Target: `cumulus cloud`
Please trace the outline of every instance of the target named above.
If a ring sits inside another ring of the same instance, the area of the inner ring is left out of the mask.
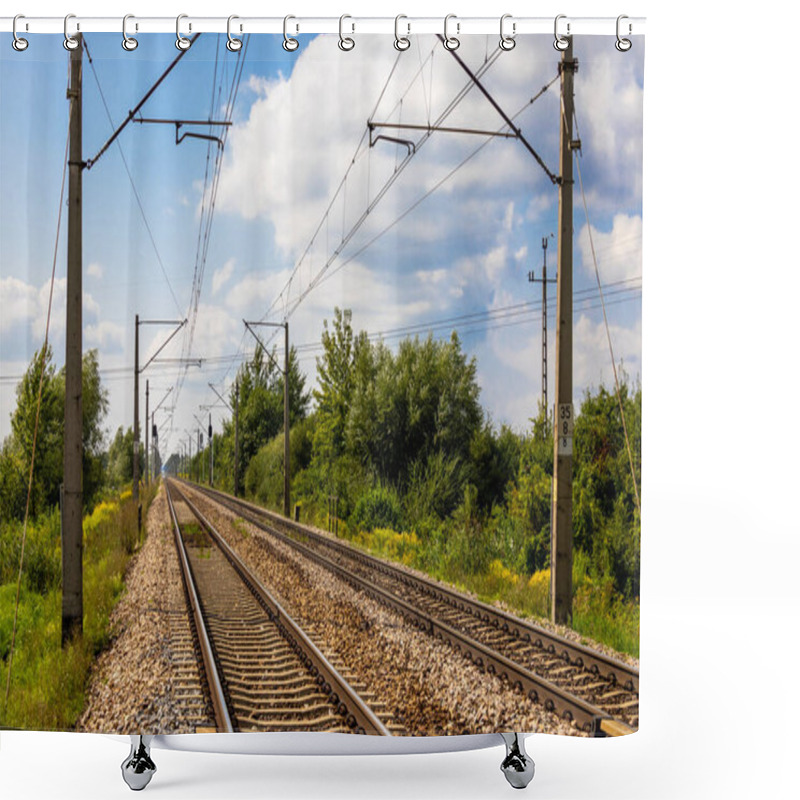
[[[336,222],[351,223],[363,212],[365,204],[394,172],[406,149],[384,141],[369,149],[364,141],[366,122],[434,124],[461,89],[471,83],[454,60],[439,58],[440,43],[433,37],[420,37],[420,58],[401,58],[395,67],[396,54],[386,50],[384,37],[364,36],[345,60],[331,45],[331,37],[318,37],[302,52],[289,76],[251,78],[250,87],[257,95],[244,120],[235,124],[229,135],[217,202],[218,208],[241,215],[244,219],[267,218],[274,224],[276,241],[285,253],[296,256],[309,240],[331,198],[336,195]],[[437,191],[444,196],[457,190],[478,189],[483,196],[494,189],[520,187],[534,178],[541,188],[550,187],[550,203],[556,196],[549,181],[524,148],[512,140],[482,140],[477,137],[442,133],[433,135],[421,146],[393,191],[394,202],[401,204],[434,187],[480,144],[486,144],[486,158],[474,158],[459,169],[457,182],[448,181]],[[556,74],[556,59],[539,60],[507,53],[497,60],[485,77],[493,95],[513,113],[529,101],[532,89]],[[446,118],[446,125],[499,130],[504,122],[474,86]],[[557,97],[546,96],[540,103],[550,107],[549,119],[541,115],[523,116],[530,133],[555,167],[558,141]],[[485,60],[484,42],[465,40],[459,54],[475,68]],[[409,136],[422,145],[423,133],[377,128],[372,134]],[[513,206],[505,199],[501,221],[509,228],[513,221]],[[419,74],[419,60],[427,58],[429,49],[434,51],[433,66]],[[348,183],[335,195],[343,176],[349,168]],[[437,231],[441,237],[456,228],[455,214],[449,229]],[[354,165],[352,161],[359,141],[363,141]]]
[[[642,217],[637,215],[615,214],[610,231],[600,231],[595,226],[591,226],[591,237],[597,258],[601,280],[605,283],[641,277],[642,271]],[[583,267],[587,274],[594,275],[594,269],[588,225],[584,224],[577,237],[576,243],[581,256]]]
[[[107,320],[84,326],[84,347],[97,348],[103,351],[119,350],[124,346],[125,340],[125,329],[120,325],[114,322]]]
[[[230,278],[232,276],[235,264],[235,259],[231,258],[220,268],[214,272],[212,279],[212,294],[216,294],[219,290]]]
[[[608,388],[613,388],[613,371],[605,326],[602,320],[594,321],[586,315],[580,315],[574,324],[573,337],[574,344],[573,361],[573,372],[575,385],[581,391],[586,388],[595,387],[602,383]],[[610,322],[609,329],[616,365],[624,364],[625,370],[632,379],[641,375],[641,344],[642,338],[641,319],[629,327]],[[575,400],[576,404],[580,399],[580,395],[576,391]]]
[[[14,277],[0,278],[0,296],[3,302],[2,313],[0,317],[0,332],[7,333],[18,324],[38,313],[38,292],[36,288]]]
[[[101,263],[93,262],[88,265],[87,270],[88,275],[98,279],[102,279],[104,274],[104,269]]]

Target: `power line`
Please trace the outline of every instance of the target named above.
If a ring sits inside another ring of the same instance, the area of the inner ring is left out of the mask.
[[[133,191],[135,199],[161,270],[179,314],[183,313],[169,278],[158,248],[138,191],[120,143],[117,141],[118,150]],[[84,45],[89,63],[107,116],[112,129],[114,131],[114,123],[92,58],[84,36]],[[95,159],[95,162],[105,150],[107,145]],[[116,138],[116,134],[108,143],[109,144]],[[158,81],[163,80],[167,73]],[[150,96],[150,91],[146,97]],[[139,106],[143,104],[144,100]]]

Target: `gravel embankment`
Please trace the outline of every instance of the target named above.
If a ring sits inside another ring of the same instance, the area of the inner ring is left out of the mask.
[[[290,548],[270,538],[245,521],[194,492],[187,492],[264,584],[332,661],[345,665],[371,695],[381,700],[396,722],[410,735],[430,735],[495,732],[512,730],[581,735],[576,726],[562,720],[504,685],[499,679],[484,673],[443,643],[417,631],[399,615],[358,592],[320,566],[306,562]]]
[[[148,536],[141,550],[131,562],[126,577],[126,592],[111,615],[112,645],[98,659],[91,673],[86,706],[77,726],[78,731],[112,733],[187,733],[214,726],[200,678],[193,637],[163,486],[150,507],[147,519]]]

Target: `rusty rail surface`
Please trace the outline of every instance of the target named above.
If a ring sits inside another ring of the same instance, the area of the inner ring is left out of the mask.
[[[231,567],[265,616],[278,633],[289,654],[307,674],[305,679],[308,689],[292,688],[292,694],[311,690],[321,697],[304,700],[304,708],[320,709],[322,703],[333,709],[332,713],[324,712],[322,722],[314,729],[335,730],[383,735],[391,735],[385,725],[314,644],[274,597],[270,594],[231,548],[225,539],[170,479],[166,484],[177,539],[183,544],[178,518],[171,495],[186,505],[204,533]],[[217,635],[220,641],[216,643],[214,631],[205,635],[207,646],[202,647],[205,665],[207,652],[211,653],[210,666],[206,664],[206,675],[215,675],[217,685],[227,703],[230,727],[223,730],[259,729],[303,729],[304,722],[295,722],[285,714],[272,728],[261,719],[275,711],[276,701],[289,705],[288,700],[274,700],[275,692],[264,688],[256,690],[257,677],[241,676],[242,665],[237,658],[227,663],[222,653],[232,647],[220,631]],[[237,642],[234,650],[238,653],[261,646],[268,637],[256,631],[252,620],[220,619],[216,613],[214,623],[218,629],[232,628],[245,621],[250,641]],[[183,556],[195,600],[192,605],[202,612],[208,601],[196,589],[191,560],[183,547]],[[260,693],[274,696],[270,703],[259,708],[253,698]],[[217,570],[215,574],[215,588],[222,594],[226,578]],[[235,679],[239,687],[235,690],[231,687]]]
[[[638,671],[625,664],[495,608],[361,551],[343,542],[256,505],[210,488],[192,483],[188,485],[212,498],[238,515],[340,577],[355,588],[393,608],[421,630],[448,643],[479,667],[508,681],[537,702],[566,719],[573,720],[585,731],[598,736],[628,734],[635,729],[595,705],[580,698],[476,639],[417,607],[366,577],[358,575],[297,538],[312,542],[421,590],[427,595],[446,602],[452,607],[487,623],[511,637],[532,643],[568,663],[583,668],[607,681],[611,687],[619,684],[632,693],[638,686]]]

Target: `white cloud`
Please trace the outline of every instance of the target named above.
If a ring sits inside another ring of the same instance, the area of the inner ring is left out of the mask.
[[[211,358],[227,354],[236,349],[241,338],[242,326],[242,321],[225,308],[220,306],[214,306],[201,303],[198,309],[197,322],[195,329],[193,343],[193,352],[204,358]]]
[[[29,318],[38,312],[38,292],[36,288],[14,277],[0,278],[0,297],[2,297],[2,312],[0,316],[0,332],[7,333],[17,324]]]
[[[101,350],[112,350],[122,348],[125,342],[125,329],[120,325],[108,320],[104,320],[97,323],[84,326],[84,347],[97,348]]]
[[[507,205],[502,227],[505,232],[511,232],[514,220],[514,204],[511,200]]]
[[[415,277],[422,283],[435,285],[440,284],[446,280],[448,276],[448,271],[442,267],[437,269],[427,270],[419,270],[415,272]]]
[[[608,388],[613,390],[614,382],[613,370],[605,326],[602,320],[592,321],[587,315],[580,315],[575,323],[573,333],[573,373],[576,390],[574,400],[577,405],[584,388],[597,387],[601,382]],[[616,365],[624,364],[625,370],[632,379],[641,375],[641,344],[642,338],[641,319],[632,326],[626,327],[610,322],[609,329]]]
[[[212,280],[212,293],[216,294],[221,287],[228,281],[233,273],[235,263],[235,259],[231,258],[219,269],[214,272]]]
[[[249,316],[255,314],[259,318],[263,315],[268,303],[273,300],[290,277],[290,271],[286,269],[275,272],[252,272],[242,277],[231,287],[225,298],[225,306],[238,314]]]
[[[98,279],[102,279],[104,274],[104,268],[99,262],[93,262],[88,265],[87,270],[88,275]]]
[[[453,59],[439,58],[440,45],[434,37],[422,37],[416,41],[422,60],[434,49],[434,67],[415,79],[420,58],[401,58],[388,85],[386,81],[396,61],[396,53],[386,49],[383,36],[360,36],[357,48],[345,58],[332,46],[330,36],[314,39],[298,59],[289,78],[251,78],[250,87],[257,94],[246,119],[234,125],[229,135],[217,202],[219,209],[238,213],[246,219],[265,218],[273,222],[277,244],[286,253],[297,257],[312,235],[366,131],[366,121],[434,123],[460,89],[471,82]],[[481,196],[498,189],[509,190],[534,182],[554,201],[556,193],[540,168],[516,141],[492,139],[480,156],[469,161],[437,193],[437,197],[477,188]],[[416,154],[386,200],[395,212],[436,184],[483,141],[477,137],[443,133],[433,135]],[[334,244],[344,217],[345,229],[363,212],[366,203],[392,174],[406,149],[384,141],[371,148],[363,146],[331,214],[338,230],[330,231]],[[556,75],[555,58],[544,61],[504,53],[485,76],[499,102],[516,111],[530,99],[531,86],[541,85],[549,74]],[[447,118],[447,125],[497,129],[503,121],[474,86]],[[547,96],[540,102],[550,106],[550,119],[542,115],[522,116],[531,135],[550,157],[557,142],[557,99]],[[465,39],[458,54],[474,67],[481,66],[485,56],[484,43]],[[500,220],[509,231],[513,221],[513,207],[506,198]],[[455,230],[465,218],[452,214],[448,228],[436,231],[440,239]],[[388,129],[375,129],[374,134],[408,136],[419,141],[423,135]],[[406,236],[415,237],[420,231],[406,229]]]
[[[615,214],[611,231],[603,232],[592,226],[591,234],[601,279],[604,284],[642,276],[642,216],[629,216],[625,214]],[[588,226],[584,224],[577,237],[576,243],[581,255],[583,267],[587,274],[594,275],[592,252]]]

